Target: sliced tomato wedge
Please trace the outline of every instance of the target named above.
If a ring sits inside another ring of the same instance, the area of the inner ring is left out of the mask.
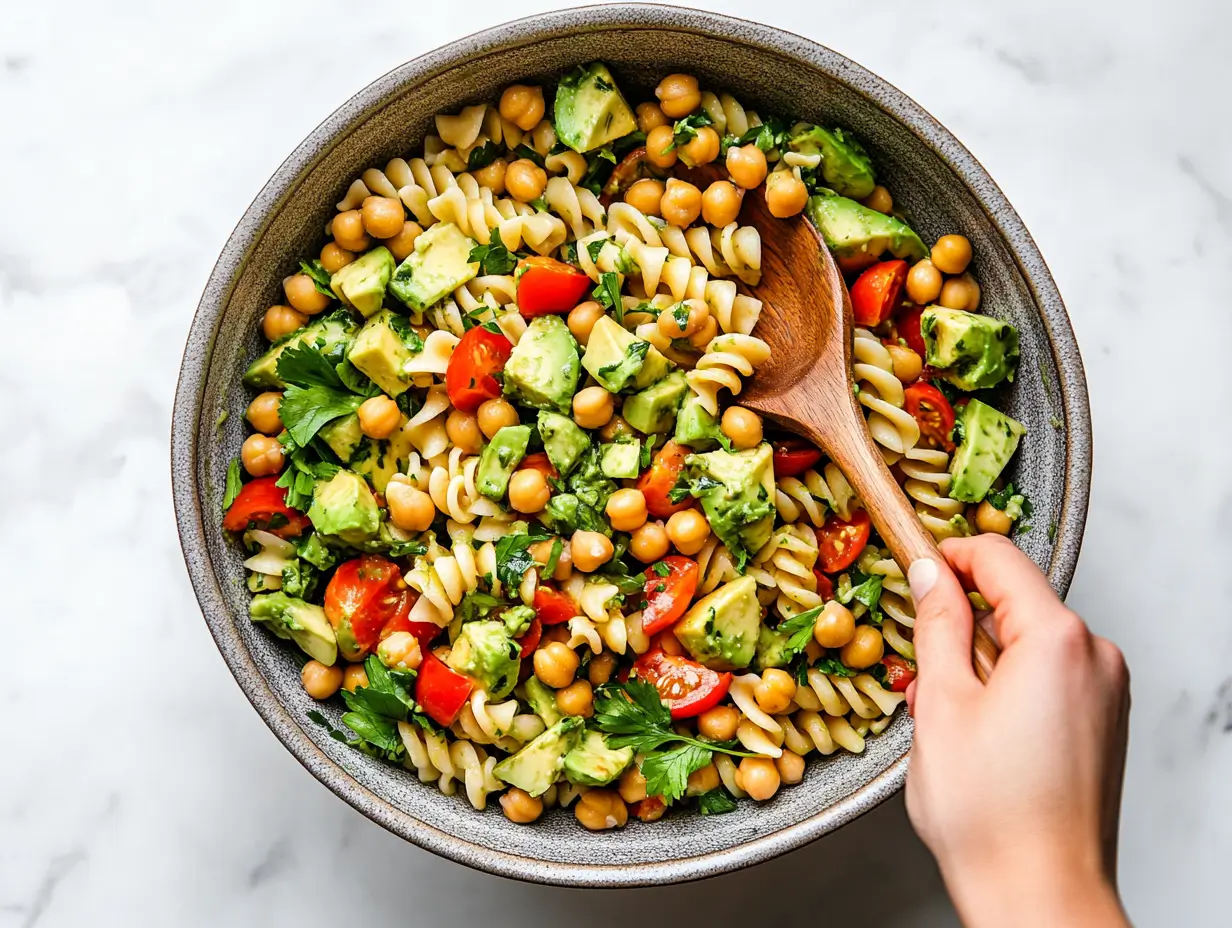
[[[823,601],[828,601],[834,598],[834,589],[833,582],[819,569],[814,567],[813,571],[817,584],[816,592],[820,595]]]
[[[798,476],[814,466],[822,457],[822,452],[805,439],[794,437],[789,437],[773,441],[773,470],[776,478]]]
[[[474,682],[471,678],[454,671],[429,651],[424,656],[418,671],[414,698],[428,716],[441,725],[447,727],[453,724],[473,690]]]
[[[353,660],[371,650],[384,635],[399,630],[411,630],[408,617],[413,601],[413,594],[403,580],[399,568],[391,561],[375,555],[367,555],[339,565],[325,590],[324,607],[326,616],[337,633],[339,645],[347,659]]]
[[[639,657],[634,664],[636,675],[655,686],[663,703],[669,708],[672,718],[677,719],[693,717],[713,707],[727,694],[733,675],[727,672],[717,672],[685,657],[669,655],[660,650],[652,650]]]
[[[416,598],[411,590],[406,592],[408,602],[404,615],[400,611],[399,615],[387,622],[380,632],[379,638],[383,639],[396,632],[408,632],[414,636],[424,650],[446,629],[431,622],[414,621],[409,619],[409,612]]]
[[[604,196],[610,198],[621,195],[638,180],[649,177],[662,178],[668,175],[666,171],[650,162],[647,156],[646,146],[642,145],[629,151],[613,170],[602,191]]]
[[[938,388],[929,383],[917,382],[906,388],[904,398],[904,409],[916,419],[922,434],[935,445],[947,451],[953,451],[955,447],[950,435],[955,423],[955,413],[953,407]]]
[[[896,326],[899,337],[906,341],[908,347],[915,351],[923,360],[926,355],[926,347],[921,330],[921,319],[923,307],[912,304],[907,304],[899,318]]]
[[[514,470],[534,469],[540,471],[546,478],[559,479],[559,471],[551,464],[546,452],[536,452],[525,456]]]
[[[890,654],[883,657],[881,664],[886,668],[884,687],[895,692],[904,692],[917,676],[917,665],[913,662],[906,659],[896,654]]]
[[[545,584],[540,584],[536,589],[533,601],[536,617],[545,625],[554,625],[563,623],[580,614],[578,608],[568,596]]]
[[[665,557],[660,563],[666,565],[668,572],[666,576],[660,576],[653,567],[646,571],[645,595],[647,604],[642,612],[642,626],[646,635],[653,635],[671,626],[682,616],[689,606],[698,583],[699,571],[697,562],[687,557],[674,555]]]
[[[229,531],[241,532],[251,528],[265,530],[284,539],[299,536],[310,527],[311,523],[305,515],[287,506],[285,502],[286,489],[275,485],[278,478],[271,476],[254,479],[244,485],[224,516],[223,528]]]
[[[841,519],[835,514],[831,514],[821,528],[816,529],[822,570],[829,574],[846,569],[857,559],[867,545],[871,530],[871,524],[867,511],[858,508],[847,522]]]
[[[522,635],[515,639],[521,648],[521,658],[524,660],[532,655],[539,645],[542,637],[543,624],[540,618],[536,616]]]
[[[586,293],[593,285],[587,274],[574,266],[545,256],[533,256],[520,261],[517,274],[517,305],[522,316],[528,318],[550,314],[567,313],[579,304]]]
[[[650,467],[639,478],[636,486],[645,496],[648,513],[661,519],[691,507],[693,503],[692,497],[687,497],[679,502],[672,502],[669,497],[684,467],[685,458],[690,453],[688,449],[672,440],[668,440],[662,448],[655,454]]]
[[[474,413],[483,402],[501,396],[501,385],[493,375],[501,371],[512,352],[512,342],[503,334],[492,332],[479,325],[464,333],[448,361],[445,379],[448,397],[455,408],[467,413]]]
[[[900,260],[892,260],[879,263],[862,272],[850,289],[855,323],[863,325],[876,326],[888,319],[899,303],[908,270],[907,262]]]

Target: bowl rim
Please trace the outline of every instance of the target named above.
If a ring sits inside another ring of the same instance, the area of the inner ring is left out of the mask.
[[[1064,490],[1048,577],[1061,596],[1068,591],[1081,547],[1089,494],[1092,438],[1088,396],[1081,357],[1064,304],[1041,253],[1013,207],[981,164],[950,132],[905,93],[834,50],[787,30],[708,11],[646,3],[620,3],[594,7],[573,7],[512,20],[443,45],[398,66],[363,88],[318,125],[279,166],[234,227],[209,277],[190,328],[174,400],[171,438],[172,490],[182,552],[200,608],[225,662],[253,707],[292,755],[324,785],[368,818],[425,850],[494,875],[559,886],[616,888],[684,882],[729,872],[792,851],[850,822],[897,792],[906,780],[907,753],[859,789],[833,805],[791,826],[709,853],[645,865],[583,865],[534,859],[483,847],[451,835],[404,812],[359,783],[319,749],[275,695],[238,635],[208,554],[203,504],[197,493],[197,448],[205,383],[221,315],[253,249],[304,175],[352,130],[399,92],[477,55],[490,55],[572,32],[643,28],[716,36],[816,68],[881,109],[932,149],[956,175],[979,205],[1012,256],[1038,310],[1053,355],[1066,431]]]

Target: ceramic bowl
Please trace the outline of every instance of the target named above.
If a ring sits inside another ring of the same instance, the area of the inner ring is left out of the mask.
[[[669,821],[599,833],[585,832],[568,812],[553,812],[531,827],[509,823],[494,801],[483,814],[401,769],[378,762],[329,738],[306,714],[314,706],[299,683],[298,664],[287,647],[249,622],[240,553],[224,539],[219,522],[226,467],[244,438],[242,370],[260,349],[259,319],[265,308],[281,299],[279,281],[321,247],[323,227],[349,183],[365,169],[417,151],[436,114],[494,98],[510,82],[552,80],[575,65],[599,58],[611,64],[628,96],[643,100],[661,75],[674,71],[694,72],[705,87],[724,88],[761,112],[779,112],[852,129],[870,150],[883,181],[926,240],[959,230],[971,239],[986,310],[1015,323],[1021,331],[1022,363],[1007,409],[1029,427],[1012,477],[1035,500],[1034,529],[1017,540],[1064,594],[1079,553],[1088,498],[1090,421],[1082,363],[1060,295],[1034,242],[996,184],[963,146],[914,101],[850,60],[812,41],[767,26],[688,9],[637,5],[612,5],[556,12],[491,28],[408,62],[359,92],[318,127],[282,164],[237,224],[208,281],[189,335],[174,407],[172,461],[175,503],[184,555],[206,622],[242,690],[278,738],[321,782],[365,815],[422,848],[494,874],[552,884],[607,887],[668,883],[713,875],[769,859],[837,829],[893,794],[903,785],[913,725],[904,711],[861,755],[842,754],[810,763],[806,781],[761,804],[744,802],[735,813],[710,817],[675,813]]]

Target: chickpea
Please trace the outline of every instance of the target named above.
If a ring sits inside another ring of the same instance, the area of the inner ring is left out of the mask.
[[[385,495],[389,516],[394,525],[402,531],[413,532],[422,532],[429,529],[436,517],[436,508],[431,496],[426,492],[402,482],[390,482],[386,488]]]
[[[262,323],[263,335],[272,342],[303,327],[309,321],[306,315],[288,306],[279,304],[270,307],[264,315]]]
[[[642,563],[651,563],[659,560],[666,556],[669,550],[669,538],[663,523],[657,521],[646,523],[632,532],[629,544],[629,552]]]
[[[400,231],[393,236],[384,240],[383,244],[391,253],[397,262],[401,262],[413,253],[416,242],[423,230],[416,222],[408,220],[403,223]]]
[[[539,469],[528,467],[515,472],[509,480],[508,495],[511,507],[516,511],[527,514],[541,512],[550,499],[551,492],[545,476]]]
[[[773,760],[767,757],[749,757],[741,760],[737,773],[738,785],[755,800],[764,801],[773,797],[780,786],[780,776]]]
[[[255,477],[268,476],[281,472],[284,462],[284,456],[282,446],[278,439],[255,433],[244,440],[241,449],[241,459],[246,472]]]
[[[365,231],[374,238],[381,239],[391,238],[401,232],[406,218],[406,212],[401,200],[393,197],[370,196],[364,199],[361,209],[361,217]]]
[[[588,301],[580,304],[570,311],[567,318],[567,324],[572,335],[583,347],[587,346],[590,333],[598,319],[605,315],[603,307],[595,301]]]
[[[480,405],[477,414],[478,426],[483,435],[490,439],[503,427],[510,427],[518,425],[520,420],[517,410],[513,405],[501,398],[494,398],[485,401]]]
[[[364,665],[356,663],[346,665],[343,676],[342,688],[348,692],[353,693],[358,688],[368,688],[370,684]]]
[[[671,224],[683,228],[693,223],[701,213],[702,199],[700,190],[693,184],[670,177],[666,183],[665,191],[660,204],[662,218]]]
[[[885,214],[891,214],[893,207],[893,199],[887,188],[881,185],[877,185],[869,195],[862,202],[866,207]]]
[[[711,527],[705,514],[696,509],[686,509],[672,514],[667,521],[666,532],[668,538],[680,553],[689,556],[698,553],[703,548],[711,533]]]
[[[587,667],[587,678],[593,687],[602,686],[610,681],[616,668],[617,661],[614,655],[605,651],[593,657]]]
[[[361,432],[370,438],[381,440],[389,438],[401,425],[402,415],[395,401],[386,396],[382,395],[369,398],[360,405],[357,411]]]
[[[676,637],[673,631],[669,630],[659,634],[656,639],[656,645],[666,653],[673,656],[682,656],[684,653],[684,647]]]
[[[716,131],[709,127],[702,127],[697,129],[694,137],[680,147],[679,157],[686,165],[693,166],[705,164],[712,162],[718,158],[720,151],[720,140]]]
[[[501,159],[497,159],[485,167],[471,172],[480,187],[488,188],[497,196],[504,194],[506,189],[506,177],[508,162]]]
[[[1005,536],[1009,535],[1013,525],[1013,521],[1005,512],[994,507],[985,499],[977,509],[975,519],[976,525],[980,533],[997,534]]]
[[[691,113],[701,105],[701,96],[697,78],[689,74],[675,73],[663,78],[655,90],[655,94],[664,115],[672,119],[679,119]]]
[[[392,633],[378,643],[377,656],[386,667],[397,669],[414,670],[418,668],[422,661],[422,654],[418,640],[409,632],[402,631]]]
[[[608,789],[591,789],[579,797],[574,807],[577,820],[585,828],[592,831],[604,830],[622,827],[627,823],[628,811],[625,804],[617,793]]]
[[[576,716],[588,718],[594,715],[593,691],[592,684],[587,680],[577,680],[566,687],[557,690],[556,697],[557,706],[561,713],[567,716]]]
[[[775,765],[783,784],[790,785],[798,784],[804,777],[806,763],[804,757],[788,749],[784,749],[782,755],[775,760]]]
[[[325,270],[331,275],[355,260],[356,255],[352,252],[342,248],[335,242],[329,242],[322,249],[320,256],[321,263]]]
[[[627,768],[618,780],[617,789],[620,796],[625,802],[632,803],[639,802],[647,798],[646,779],[636,765]]]
[[[567,644],[572,635],[567,624],[559,624],[545,628],[543,634],[541,648],[553,643]]]
[[[763,435],[762,419],[756,413],[739,406],[731,406],[724,411],[721,420],[721,430],[731,441],[734,447],[741,450],[755,447],[761,443]]]
[[[343,249],[354,252],[366,251],[371,244],[371,239],[367,234],[364,227],[361,211],[353,209],[339,213],[333,218],[330,229],[336,243]]]
[[[882,659],[884,652],[884,642],[882,634],[876,627],[869,625],[862,625],[857,627],[853,638],[840,650],[840,658],[845,665],[854,669],[862,669],[870,667]]]
[[[653,129],[647,134],[646,149],[646,159],[652,164],[660,168],[671,168],[679,158],[674,142],[673,126],[669,125],[663,125]]]
[[[731,706],[716,706],[698,715],[698,730],[700,734],[712,740],[721,741],[727,741],[735,738],[737,729],[740,719],[740,712]]]
[[[979,308],[981,297],[980,287],[969,273],[965,273],[961,276],[947,280],[943,286],[938,301],[943,307],[974,312]]]
[[[687,337],[699,331],[705,324],[710,315],[709,308],[702,299],[691,299],[662,310],[657,318],[656,324],[660,333],[670,339]]]
[[[741,207],[741,198],[737,188],[727,181],[714,181],[702,195],[702,217],[705,222],[716,227],[724,227],[736,221]]]
[[[972,258],[972,247],[969,240],[965,236],[957,234],[950,234],[940,237],[932,249],[930,257],[934,266],[943,273],[951,275],[958,275],[963,273],[967,268]]]
[[[936,301],[940,294],[943,283],[943,277],[931,261],[925,259],[918,262],[909,270],[905,284],[907,294],[911,301],[919,305],[927,305]]]
[[[638,802],[634,807],[634,814],[640,821],[649,823],[661,819],[666,812],[666,805],[660,797],[654,796]]]
[[[605,442],[612,442],[623,436],[635,437],[636,433],[632,426],[620,415],[614,415],[600,430],[600,437]]]
[[[506,88],[500,97],[499,110],[501,117],[527,132],[535,128],[543,117],[545,112],[545,102],[542,87],[516,84]]]
[[[712,762],[690,774],[687,781],[686,794],[692,796],[703,794],[719,787],[721,781],[716,765]]]
[[[578,655],[563,642],[554,641],[540,647],[534,652],[532,660],[535,674],[543,684],[556,689],[562,689],[572,683],[580,662]]]
[[[324,700],[329,698],[337,692],[343,683],[343,672],[339,667],[325,665],[315,660],[310,660],[303,667],[301,673],[301,679],[305,690],[310,697],[317,700]]]
[[[763,671],[760,682],[754,687],[754,696],[758,705],[768,714],[779,714],[785,711],[795,697],[796,683],[790,674],[780,669],[773,668]]]
[[[813,636],[818,645],[828,648],[841,648],[850,642],[855,636],[855,618],[848,608],[834,599],[826,602],[814,625]]]
[[[614,550],[611,540],[601,533],[582,530],[574,533],[571,540],[571,548],[573,565],[576,569],[585,573],[592,572],[612,558]]]
[[[733,146],[728,149],[726,160],[727,169],[732,181],[743,189],[753,189],[760,185],[767,178],[767,163],[765,153],[753,143],[743,146]]]
[[[705,322],[694,334],[688,337],[689,344],[698,351],[702,351],[718,333],[718,327],[717,320],[711,315]]]
[[[583,389],[573,396],[573,419],[581,428],[592,429],[602,428],[610,421],[614,413],[614,396],[603,387],[595,385]]]
[[[636,107],[636,115],[639,129],[647,135],[655,128],[668,124],[669,120],[657,104],[650,102],[643,102]]]
[[[505,183],[508,194],[518,201],[528,202],[537,198],[543,194],[547,181],[546,171],[528,159],[517,159],[506,168]]]
[[[625,202],[646,215],[660,216],[660,205],[665,188],[664,183],[658,179],[646,178],[637,181],[629,187],[625,194]]]
[[[911,383],[918,379],[922,372],[923,366],[923,360],[915,351],[904,346],[891,344],[886,346],[892,361],[894,375],[904,383]]]
[[[330,305],[331,298],[317,290],[315,285],[308,275],[302,273],[292,275],[284,279],[283,283],[284,291],[288,303],[295,309],[307,315],[313,315],[322,311]]]
[[[646,500],[642,491],[635,488],[617,489],[608,499],[605,510],[613,529],[618,531],[631,532],[641,527],[646,522],[648,514]]]
[[[476,415],[453,408],[447,417],[446,422],[446,432],[449,439],[454,445],[469,454],[477,454],[481,452],[483,447],[483,438],[480,426]]]
[[[283,429],[283,424],[280,417],[279,408],[283,396],[280,392],[268,391],[260,394],[251,401],[246,412],[246,418],[252,427],[265,435],[274,436],[280,433]]]
[[[767,177],[765,195],[768,208],[771,214],[777,218],[785,218],[796,215],[802,211],[808,199],[808,192],[804,183],[793,175],[792,171],[775,171]]]
[[[506,818],[515,823],[526,824],[536,821],[542,814],[544,807],[542,800],[517,787],[511,787],[501,795],[499,801]]]

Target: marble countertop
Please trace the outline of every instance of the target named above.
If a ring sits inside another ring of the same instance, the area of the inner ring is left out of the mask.
[[[8,722],[0,774],[0,926],[325,924],[568,925],[678,924],[682,915],[722,924],[734,911],[757,912],[780,924],[814,924],[818,915],[903,926],[956,924],[931,859],[911,833],[899,798],[812,847],[714,883],[590,896],[499,880],[430,856],[366,821],[313,780],[259,722],[225,668],[198,614],[178,549],[168,483],[168,421],[183,340],[205,279],[232,225],[279,162],[319,121],[357,89],[407,58],[478,28],[548,8],[532,0],[451,7],[388,4],[353,15],[337,2],[63,3],[8,8],[0,35],[0,109],[6,116],[0,167],[0,313],[7,351],[0,369],[0,557],[8,663],[0,682],[0,708]],[[1123,645],[1134,675],[1135,710],[1122,830],[1121,881],[1130,912],[1140,926],[1215,922],[1227,917],[1222,884],[1232,852],[1232,625],[1222,601],[1232,549],[1228,388],[1216,352],[1232,335],[1223,275],[1232,260],[1232,131],[1222,94],[1232,75],[1225,42],[1232,15],[1214,2],[867,3],[825,17],[816,4],[787,0],[763,11],[767,21],[827,43],[889,79],[946,123],[989,168],[1034,234],[1066,298],[1088,367],[1097,452],[1086,544],[1070,600],[1098,631]],[[749,3],[703,4],[738,16],[754,13]]]

